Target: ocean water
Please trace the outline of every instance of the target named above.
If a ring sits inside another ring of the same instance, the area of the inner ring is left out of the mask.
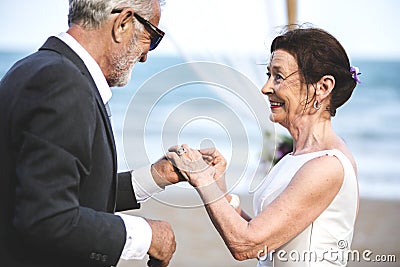
[[[259,143],[263,138],[258,125],[248,121],[246,117],[236,112],[237,107],[226,100],[224,95],[217,95],[218,89],[193,85],[188,89],[177,88],[161,96],[154,102],[151,97],[154,92],[150,89],[136,105],[133,117],[139,118],[146,115],[146,124],[144,128],[136,124],[135,120],[126,120],[132,98],[142,89],[144,84],[157,73],[177,64],[185,63],[185,60],[179,57],[161,56],[150,57],[145,64],[138,64],[133,71],[132,79],[126,87],[113,89],[113,96],[111,101],[112,119],[119,157],[118,165],[121,170],[130,168],[128,156],[135,153],[134,143],[143,143],[147,155],[136,155],[135,160],[142,159],[143,163],[154,161],[161,156],[167,145],[175,143],[185,143],[199,147],[215,144],[227,158],[234,157],[235,150],[241,150],[237,159],[245,152],[248,166],[259,164],[255,161],[261,153]],[[362,197],[400,199],[400,143],[397,139],[400,135],[400,81],[397,76],[400,70],[400,61],[380,61],[356,60],[352,63],[360,67],[362,83],[357,86],[350,101],[338,109],[336,117],[332,119],[335,130],[346,142],[355,156],[358,166],[360,193]],[[0,52],[0,78],[19,59],[29,53],[20,53]],[[217,120],[203,117],[196,111],[207,109],[227,117],[234,115],[239,119],[224,124]],[[173,131],[165,125],[170,118],[183,124]],[[229,123],[240,124],[241,128],[229,128]],[[141,110],[142,104],[144,108],[151,104],[151,112]],[[284,134],[286,132],[278,127],[272,130]],[[255,68],[262,76],[265,69]],[[178,109],[180,116],[171,117]],[[186,115],[186,121],[181,122],[182,114]],[[178,78],[171,75],[172,80]],[[242,135],[246,135],[244,139],[240,139]],[[227,109],[220,109],[221,105]]]

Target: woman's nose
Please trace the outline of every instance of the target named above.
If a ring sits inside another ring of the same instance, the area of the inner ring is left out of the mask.
[[[274,90],[270,83],[267,81],[261,90],[261,92],[265,95],[269,95],[274,93]]]

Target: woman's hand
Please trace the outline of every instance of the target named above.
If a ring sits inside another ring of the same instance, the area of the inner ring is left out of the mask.
[[[215,172],[214,179],[221,191],[225,193],[227,192],[225,177],[226,168],[227,164],[226,160],[219,151],[215,148],[207,148],[205,149],[198,150],[202,155],[203,160],[209,165],[214,167],[215,168]]]
[[[169,152],[166,156],[172,163],[176,167],[177,167],[183,176],[187,179],[189,183],[195,187],[205,186],[210,184],[214,182],[214,178],[216,171],[214,167],[209,165],[204,161],[201,153],[197,150],[192,149],[186,145],[180,146],[174,146],[169,148]]]
[[[203,160],[208,164],[216,169],[216,171],[215,176],[219,177],[225,174],[227,164],[225,159],[221,154],[216,148],[205,148],[207,149],[202,149],[198,151],[202,154],[202,156]]]

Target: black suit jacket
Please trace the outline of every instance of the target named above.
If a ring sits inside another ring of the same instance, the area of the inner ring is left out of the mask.
[[[116,210],[125,210],[139,207],[134,196],[129,172],[117,174],[116,151],[111,126],[101,98],[93,80],[83,62],[70,48],[57,38],[51,36],[39,51],[16,63],[2,79],[0,85],[0,258],[1,266],[13,267],[19,266],[109,266],[117,263],[125,242],[126,235],[124,223],[121,218],[112,214]]]

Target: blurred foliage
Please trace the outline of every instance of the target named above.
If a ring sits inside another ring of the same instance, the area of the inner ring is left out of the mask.
[[[289,136],[284,135],[280,135],[277,139],[278,143],[275,154],[273,159],[273,163],[274,165],[278,162],[286,155],[291,152],[292,152],[293,148],[293,139]]]
[[[273,133],[267,132],[265,134],[265,138],[264,149],[262,153],[262,157],[264,161],[268,162],[272,162],[273,166],[274,165],[278,162],[287,154],[293,151],[293,140],[291,136],[284,135],[280,134],[275,136]]]

